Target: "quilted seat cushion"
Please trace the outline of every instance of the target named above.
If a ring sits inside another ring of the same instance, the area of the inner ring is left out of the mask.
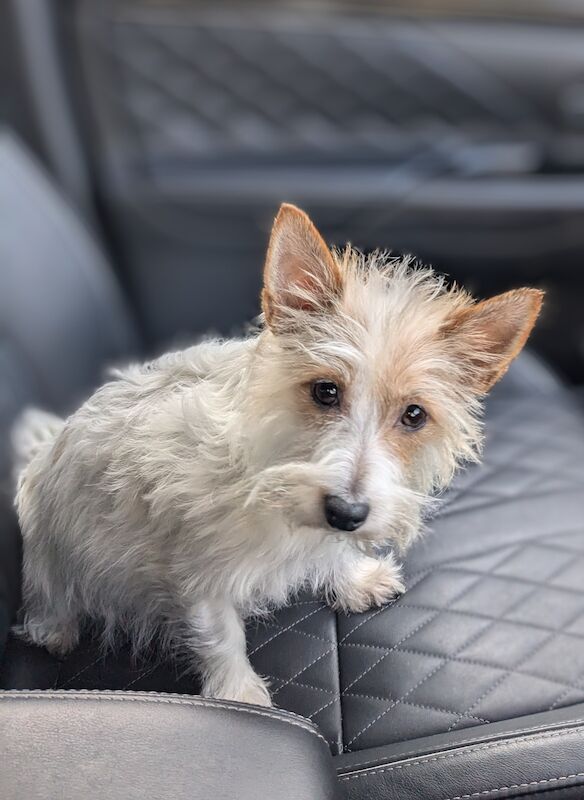
[[[426,535],[411,549],[405,564],[407,592],[395,605],[359,615],[337,615],[313,597],[303,597],[266,623],[249,625],[249,650],[256,669],[270,677],[275,704],[309,717],[320,726],[334,753],[352,751],[552,709],[584,701],[584,419],[580,405],[535,363],[524,357],[488,400],[485,461],[460,473]],[[41,651],[11,640],[0,677],[3,688],[121,688],[197,692],[196,684],[175,666],[154,659],[133,664],[126,650],[104,659],[89,640],[62,663]]]

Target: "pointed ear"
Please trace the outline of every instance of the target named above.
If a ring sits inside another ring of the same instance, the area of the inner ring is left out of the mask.
[[[286,310],[301,310],[312,312],[325,310],[342,291],[342,278],[340,270],[323,239],[307,215],[294,205],[282,204],[273,225],[264,268],[264,286],[262,294],[262,307],[268,325],[273,326],[286,314]]]
[[[503,375],[525,344],[541,309],[544,293],[536,289],[524,288],[507,292],[458,311],[448,327],[448,335],[453,336],[462,359],[468,361],[470,378],[476,392],[480,394],[487,392]]]

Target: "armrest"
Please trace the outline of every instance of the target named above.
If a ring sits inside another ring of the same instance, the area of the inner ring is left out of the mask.
[[[32,800],[58,797],[64,800],[142,800],[146,797],[161,800],[233,800],[333,800],[337,788],[327,742],[307,720],[290,713],[222,701],[172,694],[82,691],[0,691],[0,795],[6,800],[23,797]]]

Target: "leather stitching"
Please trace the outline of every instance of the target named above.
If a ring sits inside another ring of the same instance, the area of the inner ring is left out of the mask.
[[[319,641],[327,645],[332,645],[336,647],[337,646],[335,641],[318,636],[317,635],[300,630],[291,630],[295,634],[300,635],[313,640]]]
[[[571,624],[580,617],[583,609],[579,608],[576,614],[571,617],[557,632],[549,634],[546,638],[535,647],[529,650],[527,654],[522,658],[516,666],[520,668],[523,664],[539,652],[556,637],[563,632],[563,628]],[[464,713],[469,714],[491,693],[514,673],[515,669],[507,669],[504,675],[500,676],[489,689],[483,692],[472,705],[467,708]],[[523,602],[531,597],[537,590],[534,588],[526,598],[523,598]],[[552,577],[554,577],[566,568],[563,564],[561,569],[554,572]],[[454,723],[447,731],[451,730],[459,723]]]
[[[125,691],[129,690],[130,687],[134,685],[145,677],[151,674],[155,671],[157,665],[155,664],[141,672],[139,676],[135,678],[125,685],[123,690]]]
[[[310,713],[311,714],[307,717],[311,720],[318,714],[330,706],[336,701],[340,699],[340,695],[336,694],[326,703],[320,707],[316,710]]]
[[[515,784],[472,793],[470,794],[459,795],[449,798],[445,800],[469,800],[478,797],[487,797],[499,792],[533,787],[541,785],[564,782],[577,778],[584,777],[584,772],[570,774],[566,776],[561,776],[556,778],[544,779],[527,783]]]
[[[482,619],[486,621],[499,621],[499,617],[493,617],[487,614],[476,611],[467,611],[463,609],[448,608],[448,613],[474,619]],[[396,610],[399,608],[405,608],[414,610],[429,611],[437,611],[436,607],[424,604],[403,602],[400,600],[399,605],[395,606]],[[532,629],[544,632],[555,632],[556,629],[531,622],[527,623],[518,623],[511,619],[511,623],[524,625]],[[565,632],[564,635],[579,641],[584,641],[584,636],[571,632]],[[359,645],[350,643],[344,646],[369,646],[373,647],[375,645]],[[579,592],[575,594],[581,596]]]
[[[294,679],[286,679],[286,684],[282,684],[282,686],[290,684],[293,684],[298,687],[311,689],[333,695],[336,697],[338,696],[333,690],[322,687],[317,686],[304,682],[298,681]],[[268,674],[263,673],[263,676],[268,679],[279,681],[283,679],[276,676]]]
[[[309,612],[297,620],[283,628],[280,629],[270,637],[248,653],[248,656],[251,656],[258,652],[277,638],[293,628],[303,621],[311,617],[326,608],[325,606],[319,606],[319,607]]]
[[[99,654],[90,664],[86,665],[72,676],[65,681],[62,685],[62,689],[73,682],[74,680],[97,664],[103,657],[103,654],[100,652]]]
[[[405,606],[400,601],[396,604],[391,606],[382,606],[376,610],[360,622],[339,640],[339,644],[342,644],[360,628],[367,624],[379,614],[385,612],[390,608],[396,611]],[[407,591],[410,592],[428,575],[433,571],[433,568],[427,568],[409,577],[407,587]],[[435,612],[439,609],[433,608],[431,610]]]
[[[435,667],[403,695],[397,699],[387,708],[355,734],[347,744],[347,748],[360,737],[363,733],[374,725],[390,711],[394,707],[418,688],[442,668],[449,661],[444,657],[440,664]],[[385,659],[387,655],[398,647],[404,642],[435,619],[440,614],[443,609],[439,609],[436,613],[412,630],[392,647],[372,665],[354,680],[346,686],[344,692],[354,685],[381,662]],[[453,597],[445,607],[446,609],[452,604],[460,600],[478,584],[483,576],[481,575]],[[471,642],[477,637],[475,633],[457,649],[461,651]],[[495,565],[495,567],[507,560],[509,552],[505,551],[504,557]]]
[[[272,694],[275,695],[297,678],[299,676],[305,672],[312,666],[317,663],[321,660],[335,651],[336,647],[334,646],[324,653],[321,654],[307,665],[303,666],[303,668],[290,677],[285,680]]]
[[[461,712],[429,704],[421,704],[406,700],[402,700],[400,704],[416,708],[446,713],[452,716],[459,716]],[[343,693],[346,695],[390,702],[393,698],[385,696],[363,693],[359,693],[350,691]],[[474,716],[470,714],[464,714],[465,717],[475,720],[480,723],[489,724],[490,720]]]
[[[534,738],[530,735],[535,732],[549,730],[552,725],[551,723],[546,723],[541,725],[501,732],[500,735],[506,737],[496,741],[506,742],[511,741],[515,738],[524,735]],[[453,743],[451,747],[460,747],[469,744],[475,744],[485,738],[485,734],[482,735],[460,740]],[[367,761],[351,764],[349,768],[352,770],[374,764],[381,766],[385,763],[377,759],[372,759]],[[418,757],[424,754],[419,749],[409,751],[399,754],[398,758],[413,757]],[[584,724],[584,717],[566,722],[558,722],[557,725],[564,725],[568,724],[575,726]],[[336,768],[339,772],[348,768],[344,766]]]
[[[215,701],[185,696],[142,693],[128,694],[124,692],[109,692],[105,694],[98,690],[92,690],[38,691],[16,690],[14,691],[0,692],[0,700],[9,699],[72,700],[94,700],[102,702],[124,702],[147,703],[188,706],[193,708],[200,707],[229,710],[254,716],[258,716],[292,725],[312,734],[327,744],[326,739],[305,719],[287,711],[275,713],[250,707],[238,706],[225,701]],[[289,719],[287,715],[292,715],[296,719]]]
[[[478,753],[516,744],[516,740],[510,739],[488,743],[427,758],[385,766],[380,769],[373,768],[350,773],[339,773],[338,777],[342,782],[406,769],[411,769],[421,766],[462,757],[472,753]],[[584,734],[584,729],[579,728],[539,734],[535,736],[526,737],[527,742],[534,742],[550,739]],[[455,800],[453,797],[448,800]]]
[[[509,667],[494,663],[490,663],[479,659],[469,658],[459,655],[455,655],[440,653],[433,653],[429,651],[410,647],[395,646],[395,650],[400,652],[407,653],[414,655],[421,655],[437,659],[446,659],[454,663],[463,663],[471,665],[476,665],[500,671],[510,671]],[[538,679],[543,679],[556,684],[566,687],[567,691],[579,688],[578,684],[584,680],[584,674],[574,684],[555,678],[518,669],[515,667],[510,670],[515,674]],[[356,643],[345,643],[341,646],[383,650],[387,650],[387,648],[379,645]],[[563,636],[565,631],[555,631],[555,633],[561,632]],[[453,713],[458,714],[461,712],[453,710]],[[552,711],[555,705],[547,709]],[[534,654],[528,654],[530,658]]]
[[[581,685],[584,681],[584,672],[574,683],[569,685],[558,697],[554,702],[550,705],[548,710],[553,710],[560,705],[561,702],[569,695],[571,691],[581,689]]]

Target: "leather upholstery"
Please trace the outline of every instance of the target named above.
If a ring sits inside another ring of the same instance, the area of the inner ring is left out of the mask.
[[[581,403],[529,354],[518,361],[488,401],[485,462],[461,472],[425,537],[411,550],[405,562],[407,592],[396,605],[357,616],[336,615],[316,598],[303,597],[265,623],[249,625],[249,650],[256,669],[270,677],[276,703],[317,723],[347,780],[340,782],[350,797],[451,797],[491,797],[545,790],[569,798],[584,766],[570,742],[578,740],[580,723],[562,723],[582,713],[575,704],[584,702],[584,421]],[[129,350],[136,340],[106,266],[85,232],[80,234],[73,216],[11,141],[0,152],[0,210],[12,211],[7,194],[2,192],[2,175],[16,168],[18,190],[2,255],[9,268],[0,272],[0,317],[7,326],[0,355],[1,415],[4,431],[22,401],[64,406],[98,380],[103,361]],[[198,687],[179,664],[168,664],[157,654],[134,663],[126,648],[104,658],[89,637],[64,661],[10,638],[0,668],[0,687],[54,689],[98,688],[196,693]],[[541,713],[541,722],[555,734],[557,722],[576,732],[536,739],[534,734],[500,734],[517,726],[517,716]],[[2,519],[0,537],[16,558],[14,529]],[[6,586],[15,583],[16,567],[1,560],[0,575]],[[159,750],[174,750],[173,717]],[[348,778],[360,762],[375,761],[365,777]],[[503,738],[506,744],[477,750],[474,745],[493,741]],[[433,756],[461,751],[453,760]],[[420,766],[396,768],[404,759]],[[221,735],[228,736],[234,725],[229,721]],[[101,744],[108,746],[105,728],[101,728]],[[91,715],[92,726],[102,715]]]
[[[427,535],[411,552],[406,560],[407,592],[394,606],[356,616],[336,615],[315,598],[305,597],[264,625],[250,624],[250,654],[256,668],[271,678],[275,703],[314,719],[327,738],[333,752],[360,750],[584,702],[584,563],[584,492],[584,424],[579,406],[537,363],[525,357],[489,400],[485,463],[461,473]],[[61,688],[121,688],[196,691],[198,686],[186,676],[177,677],[178,669],[153,660],[133,665],[127,652],[104,660],[89,641],[63,662],[12,640],[2,672],[2,686]]]
[[[178,695],[56,692],[0,692],[0,751],[2,755],[0,790],[3,800],[43,800],[47,798],[107,800],[142,800],[150,797],[159,800],[256,800],[261,797],[277,800],[333,800],[337,788],[327,745],[311,723],[288,713]]]
[[[0,128],[0,659],[9,623],[19,601],[19,533],[11,506],[9,429],[23,406],[34,405],[57,411],[71,408],[101,381],[104,367],[140,350],[136,331],[117,285],[103,254],[88,230],[50,182],[45,174],[10,132]]]
[[[109,266],[90,233],[66,202],[54,189],[44,173],[9,131],[0,129],[0,217],[2,224],[0,253],[0,481],[8,471],[9,431],[15,416],[22,407],[33,403],[55,411],[70,408],[100,381],[105,366],[127,356],[138,349],[137,335]]]
[[[584,763],[582,755],[584,742],[584,704],[569,708],[484,726],[473,732],[454,732],[416,740],[414,747],[411,742],[367,750],[367,757],[356,753],[336,759],[339,780],[343,795],[350,800],[385,798],[404,800],[459,800],[471,798],[523,797],[532,794],[565,798],[584,796]]]

